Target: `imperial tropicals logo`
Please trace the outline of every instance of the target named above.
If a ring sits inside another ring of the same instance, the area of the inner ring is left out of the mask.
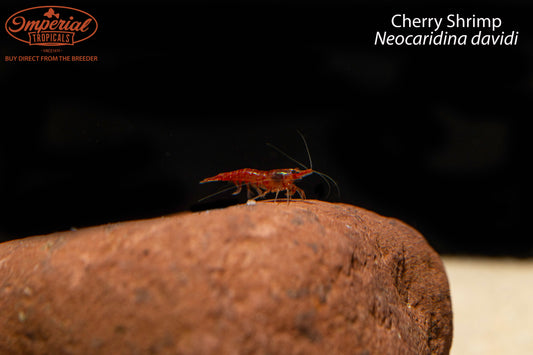
[[[98,26],[96,19],[88,13],[74,8],[61,6],[39,6],[22,10],[15,13],[8,18],[5,24],[5,28],[9,35],[16,39],[29,45],[48,46],[56,46],[73,45],[89,38],[94,35],[97,30]]]

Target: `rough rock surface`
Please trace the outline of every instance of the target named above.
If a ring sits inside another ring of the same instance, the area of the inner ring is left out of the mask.
[[[420,234],[400,221],[348,205],[306,200],[287,203],[260,202],[255,205],[240,205],[222,209],[106,225],[0,243],[0,354],[390,354],[445,354],[449,352],[452,336],[452,317],[449,287],[441,260]]]

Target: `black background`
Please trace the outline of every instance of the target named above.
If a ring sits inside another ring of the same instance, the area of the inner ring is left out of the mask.
[[[0,241],[80,227],[242,203],[246,196],[232,197],[230,190],[198,203],[200,199],[226,187],[223,183],[197,184],[205,177],[240,168],[270,169],[296,167],[294,163],[264,144],[270,142],[306,165],[309,159],[297,129],[306,136],[315,169],[336,179],[342,194],[326,196],[327,188],[316,175],[298,183],[310,197],[345,202],[402,219],[421,231],[438,252],[452,254],[533,256],[533,239],[527,231],[526,190],[529,186],[531,99],[533,90],[531,4],[507,2],[420,5],[412,3],[315,1],[311,2],[100,2],[55,3],[84,10],[96,18],[100,27],[92,38],[62,51],[61,55],[97,55],[98,63],[6,63],[4,55],[42,55],[41,50],[14,40],[2,29],[0,71],[3,92],[0,137]],[[504,32],[520,31],[518,46],[459,47],[437,46],[374,46],[375,32],[418,33],[413,30],[393,30],[389,20],[396,13],[425,17],[442,17],[452,13],[469,16],[502,18]],[[1,3],[2,23],[17,10],[46,3],[14,1]]]

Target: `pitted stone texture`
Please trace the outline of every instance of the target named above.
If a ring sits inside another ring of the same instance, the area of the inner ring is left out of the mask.
[[[452,336],[452,315],[448,281],[440,258],[419,233],[400,221],[349,205],[306,200],[287,203],[260,202],[255,205],[240,205],[222,209],[107,225],[0,243],[0,354],[367,354],[445,354],[449,352]]]

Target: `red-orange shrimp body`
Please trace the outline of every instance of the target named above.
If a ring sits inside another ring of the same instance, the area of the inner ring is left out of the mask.
[[[254,199],[260,198],[269,193],[275,193],[277,198],[280,191],[285,191],[287,195],[287,200],[297,192],[303,200],[306,196],[302,189],[294,185],[294,181],[299,180],[315,171],[311,169],[299,170],[301,169],[277,169],[266,171],[246,168],[234,171],[219,173],[218,175],[204,179],[200,183],[216,181],[229,181],[234,183],[238,188],[233,194],[238,194],[241,190],[243,185],[247,185],[248,190],[250,186],[257,190],[258,195]]]

